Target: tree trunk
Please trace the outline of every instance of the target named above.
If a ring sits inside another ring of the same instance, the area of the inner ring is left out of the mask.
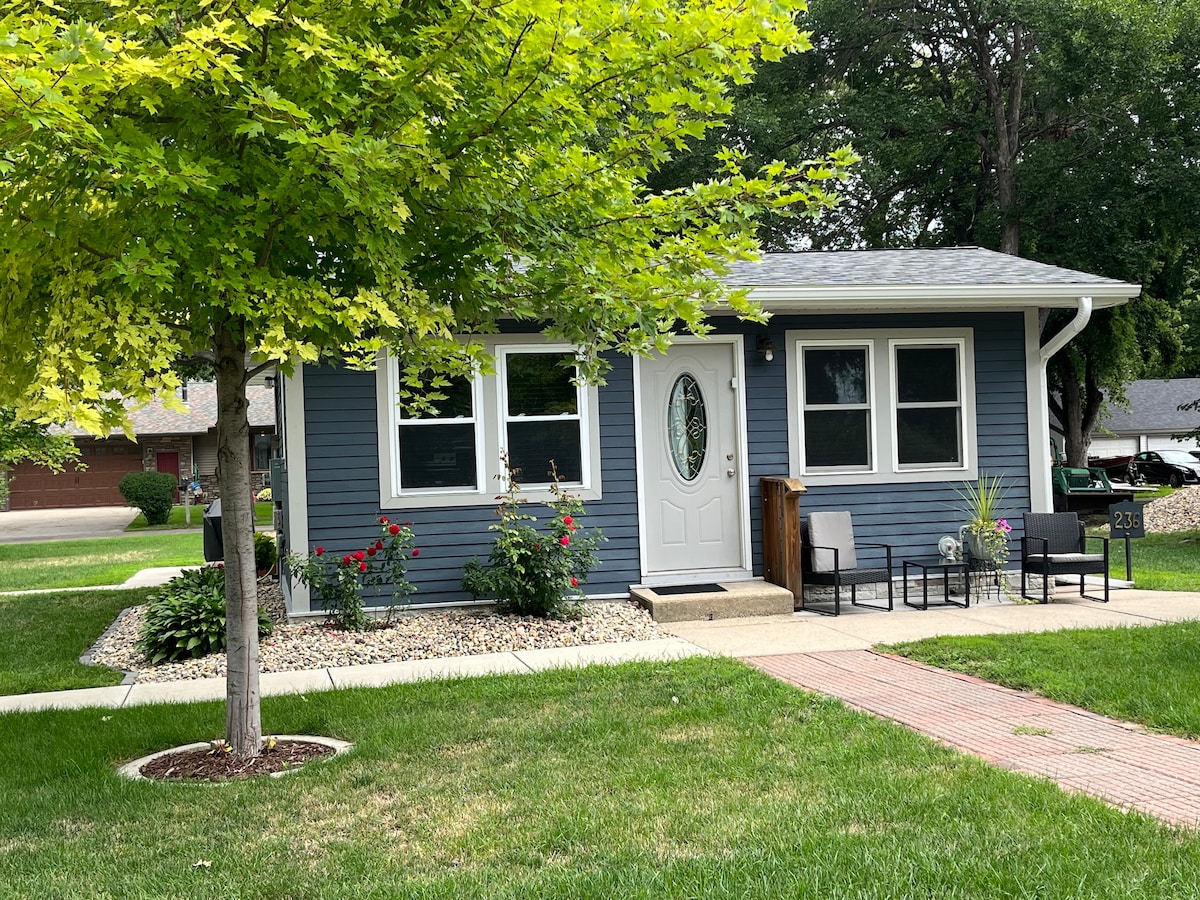
[[[1057,368],[1058,380],[1060,388],[1060,423],[1063,429],[1065,445],[1063,450],[1067,466],[1078,468],[1086,467],[1090,433],[1097,419],[1103,396],[1090,371],[1086,371],[1081,383],[1068,350],[1064,350],[1054,357],[1053,363]]]
[[[218,477],[220,490],[226,585],[227,640],[227,698],[226,739],[237,757],[245,759],[260,754],[262,733],[260,700],[257,585],[253,541],[253,503],[250,481],[250,441],[247,411],[245,341],[240,321],[234,320],[218,325],[214,342],[217,402]]]

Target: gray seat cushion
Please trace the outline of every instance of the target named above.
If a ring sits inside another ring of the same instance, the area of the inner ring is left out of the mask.
[[[839,552],[838,564],[842,570],[857,568],[851,513],[847,511],[836,512],[814,512],[809,515],[809,540],[813,548],[837,548]],[[817,572],[834,572],[834,552],[830,549],[812,549],[812,571]]]
[[[1027,559],[1038,562],[1046,560],[1053,564],[1076,563],[1093,563],[1104,564],[1104,558],[1103,554],[1087,554],[1075,552],[1071,553],[1030,554]]]

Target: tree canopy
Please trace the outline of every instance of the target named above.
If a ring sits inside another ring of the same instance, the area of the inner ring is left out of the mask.
[[[1097,313],[1086,333],[1057,355],[1050,369],[1061,420],[1074,422],[1076,456],[1102,402],[1101,387],[1120,397],[1120,386],[1131,378],[1169,373],[1181,350],[1180,313],[1196,318],[1200,247],[1200,134],[1196,127],[1200,90],[1195,68],[1200,42],[1200,8],[1189,0],[928,0],[890,0],[865,4],[813,0],[807,24],[814,29],[815,51],[765,66],[751,83],[737,90],[731,122],[711,138],[745,147],[750,166],[771,158],[803,157],[818,146],[851,141],[862,156],[838,209],[803,231],[780,219],[769,224],[763,240],[776,247],[890,247],[974,244],[1142,284],[1144,297],[1122,309]],[[706,154],[702,151],[666,166],[652,181],[658,188],[688,182],[707,171]],[[1045,323],[1049,335],[1066,320],[1056,316]]]
[[[737,151],[721,151],[719,172],[677,191],[648,190],[650,174],[730,113],[729,87],[749,80],[759,59],[773,61],[808,45],[794,21],[800,0],[641,0],[632,4],[552,0],[399,3],[290,0],[259,6],[218,0],[148,3],[101,0],[85,3],[8,2],[0,19],[0,243],[6,277],[0,280],[0,400],[46,420],[66,417],[99,432],[125,416],[113,392],[141,401],[175,387],[174,361],[191,356],[212,361],[218,385],[218,433],[230,617],[230,733],[239,754],[256,751],[257,668],[244,386],[252,358],[288,366],[330,358],[371,366],[384,345],[399,356],[416,403],[423,387],[479,362],[480,349],[455,335],[493,331],[502,318],[530,321],[579,347],[585,376],[601,374],[600,351],[642,352],[665,346],[675,328],[702,331],[704,308],[722,301],[746,316],[758,313],[741,295],[726,296],[715,276],[756,249],[755,220],[766,211],[805,217],[834,204],[829,188],[854,156],[844,149],[815,162],[745,171]]]

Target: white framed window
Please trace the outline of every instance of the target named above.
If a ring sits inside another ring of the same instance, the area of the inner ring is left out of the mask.
[[[598,391],[594,386],[575,385],[574,348],[564,344],[547,344],[539,335],[504,335],[486,342],[486,351],[495,361],[495,373],[451,380],[451,386],[439,389],[446,399],[433,401],[433,409],[416,413],[404,411],[397,405],[400,375],[398,361],[389,357],[379,365],[376,378],[379,436],[381,508],[436,507],[467,505],[494,505],[496,495],[504,489],[502,454],[519,473],[523,498],[535,502],[549,499],[551,459],[563,486],[587,501],[601,498]]]
[[[400,494],[436,492],[477,492],[482,490],[482,453],[480,379],[457,376],[437,391],[444,398],[432,400],[430,409],[412,412],[397,408],[396,436],[397,444],[393,459],[396,483]]]
[[[965,460],[964,449],[962,340],[931,342],[904,339],[889,341],[893,392],[894,466],[897,471],[930,468],[961,468]]]
[[[873,425],[874,383],[872,366],[873,342],[851,343],[816,341],[800,341],[799,391],[802,407],[802,458],[805,471],[854,472],[874,472],[875,442]]]
[[[789,331],[787,337],[789,448],[792,474],[814,485],[879,484],[976,478],[977,452],[975,431],[973,334],[970,328],[832,331]]]
[[[573,352],[568,348],[527,347],[499,349],[497,355],[497,375],[500,393],[501,449],[508,459],[510,467],[518,472],[518,482],[523,486],[549,487],[554,468],[562,485],[579,486],[584,485],[585,431],[582,411],[586,402],[582,388],[572,382],[577,376]]]

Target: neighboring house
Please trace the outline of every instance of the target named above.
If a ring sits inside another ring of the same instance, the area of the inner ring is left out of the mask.
[[[78,470],[70,465],[61,475],[25,462],[10,471],[10,509],[56,508],[119,505],[126,503],[118,488],[121,479],[130,472],[145,471],[169,472],[182,482],[196,475],[202,484],[206,501],[218,496],[215,383],[190,382],[177,393],[188,412],[171,411],[157,401],[130,414],[137,441],[131,442],[118,432],[106,439],[95,439],[81,430],[72,429],[85,469]],[[275,440],[275,389],[270,383],[250,384],[247,388],[251,431],[252,477],[255,489],[261,488],[266,479]]]
[[[1100,457],[1132,455],[1141,451],[1175,449],[1188,450],[1200,448],[1200,443],[1194,438],[1175,440],[1172,435],[1190,432],[1200,426],[1200,411],[1181,411],[1179,407],[1200,398],[1200,378],[1181,378],[1170,380],[1140,380],[1125,386],[1128,408],[1109,403],[1097,427],[1090,436],[1089,456]]]
[[[966,524],[955,489],[985,473],[1003,475],[1009,492],[1002,506],[1019,527],[1023,510],[1051,511],[1045,359],[1085,325],[1090,309],[1115,306],[1137,296],[1140,287],[976,248],[929,250],[775,253],[736,267],[727,283],[746,288],[773,316],[765,327],[717,313],[709,339],[678,338],[665,355],[635,360],[613,354],[605,386],[576,388],[561,363],[573,350],[516,327],[484,338],[496,360],[495,373],[452,387],[438,417],[405,418],[396,407],[397,367],[389,358],[374,373],[305,365],[283,384],[280,500],[287,548],[304,552],[319,544],[339,554],[360,548],[376,536],[380,514],[411,522],[421,554],[409,569],[417,604],[469,600],[458,583],[466,561],[489,554],[502,451],[524,468],[524,496],[544,499],[549,458],[587,502],[586,526],[600,526],[608,538],[586,590],[591,597],[626,596],[630,587],[751,579],[762,574],[761,477],[798,476],[807,487],[800,510],[851,510],[859,539],[892,542],[900,558],[935,555],[938,538]],[[1039,346],[1039,309],[1076,309],[1075,320],[1048,348]],[[301,585],[288,594],[293,613],[310,611],[310,599]]]

